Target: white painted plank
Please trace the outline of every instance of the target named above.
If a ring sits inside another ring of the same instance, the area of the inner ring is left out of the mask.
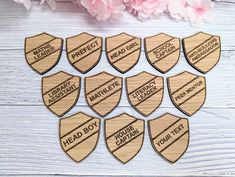
[[[146,128],[144,144],[142,149],[138,155],[131,161],[125,165],[113,158],[106,148],[103,135],[103,129],[101,131],[100,139],[96,150],[86,159],[79,164],[70,159],[61,149],[58,138],[58,118],[47,110],[44,106],[1,106],[0,123],[1,130],[0,139],[0,174],[47,174],[82,175],[157,175],[171,175],[175,176],[196,175],[214,176],[223,174],[227,174],[231,176],[235,175],[235,152],[234,148],[235,142],[234,136],[235,130],[234,118],[230,116],[235,114],[235,109],[203,109],[197,113],[194,118],[189,118],[190,128],[190,144],[188,150],[180,160],[174,164],[170,164],[162,159],[152,148],[150,143],[148,134]],[[109,117],[125,112],[133,115],[133,108],[122,107],[115,110]],[[156,113],[149,118],[154,118],[168,111],[174,114],[181,116],[175,109],[163,108]],[[72,112],[83,111],[87,113],[90,111],[87,107],[81,107],[77,106]],[[92,116],[97,116],[93,112]],[[102,122],[101,128],[104,127]]]
[[[231,3],[221,3],[217,4],[214,12],[215,16],[214,21],[198,28],[193,28],[186,22],[175,22],[167,17],[163,17],[155,20],[150,20],[144,23],[139,21],[134,17],[128,13],[124,13],[125,15],[123,19],[118,23],[104,23],[96,21],[84,11],[82,11],[69,2],[63,2],[57,3],[57,8],[54,12],[50,10],[47,5],[39,6],[39,2],[34,2],[32,10],[26,11],[23,6],[15,3],[11,0],[2,0],[0,6],[1,7],[0,12],[1,31],[0,36],[0,49],[23,49],[23,43],[25,37],[37,34],[44,31],[64,38],[86,31],[104,37],[113,35],[124,31],[126,32],[143,38],[144,37],[158,33],[163,32],[183,38],[193,34],[199,31],[203,31],[221,36],[222,42],[222,46],[224,50],[235,50],[235,41],[230,39],[235,35],[234,27],[235,29],[235,10],[234,12],[235,4]]]
[[[0,89],[0,105],[7,105],[11,104],[18,105],[43,105],[41,97],[41,80],[42,76],[33,71],[27,64],[25,60],[23,50],[7,50],[5,51],[0,51],[1,64],[0,67],[0,82],[3,83]],[[221,60],[215,68],[205,75],[207,84],[207,98],[204,107],[231,107],[235,108],[235,95],[232,93],[235,89],[235,83],[230,81],[235,80],[235,74],[234,70],[235,62],[235,51],[222,51]],[[185,70],[201,75],[187,63],[184,57],[183,53],[181,53],[181,58],[178,64],[168,73],[164,75],[161,74],[152,67],[147,61],[144,53],[142,53],[139,63],[131,70],[125,74],[121,74],[109,65],[104,52],[101,61],[95,68],[85,75],[81,74],[72,67],[67,60],[65,52],[64,52],[58,65],[48,73],[45,75],[49,75],[61,70],[83,77],[89,76],[100,72],[104,70],[111,73],[125,78],[126,77],[134,75],[144,70],[157,75],[161,75],[165,78],[177,74]],[[170,99],[165,81],[164,99],[161,107],[174,107]],[[87,105],[84,95],[83,82],[82,83],[82,88],[78,105]],[[120,106],[129,106],[126,96],[125,88],[124,87]]]

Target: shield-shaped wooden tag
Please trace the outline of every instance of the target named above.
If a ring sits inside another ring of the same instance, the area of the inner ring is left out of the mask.
[[[150,64],[156,69],[162,73],[165,73],[174,67],[178,61],[180,56],[180,39],[163,33],[153,36],[147,37],[144,39],[146,56]]]
[[[47,72],[55,66],[58,62],[60,58],[62,52],[63,44],[63,39],[56,37],[46,33],[42,33],[36,36],[28,37],[25,40],[25,55],[27,63],[31,66],[32,70],[33,69],[40,74],[43,74]]]
[[[81,80],[79,76],[77,76],[71,75],[62,71],[47,77],[43,77],[42,80],[42,95],[44,103],[52,112],[59,116],[61,116],[68,112],[72,107],[74,107],[79,97],[80,91],[80,84]]]
[[[208,34],[201,32],[198,33],[194,35],[183,39],[183,47],[185,55],[189,64],[199,71],[205,74],[206,73],[214,67],[218,62],[220,58],[221,52],[221,46],[220,37],[218,36]]]
[[[151,120],[148,121],[148,125],[150,140],[153,147],[155,151],[168,161],[172,163],[176,162],[185,152],[187,150],[189,142],[189,127],[188,120],[185,118],[178,117],[168,113],[158,118]]]
[[[133,108],[137,110],[141,115],[147,116],[153,112],[160,105],[162,101],[164,89],[163,88],[164,83],[163,82],[163,78],[159,76],[153,75],[149,73],[145,72],[141,73],[131,77],[126,78],[126,87],[128,98],[129,101]]]
[[[105,122],[105,139],[107,147],[112,154],[120,161],[123,163],[126,163],[134,157],[140,150],[142,146],[144,137],[144,121],[140,119],[135,118],[127,114],[122,114],[118,116],[110,119],[106,119]]]
[[[99,61],[101,57],[102,51],[102,38],[97,36],[92,35],[87,33],[81,33],[81,34],[71,37],[67,38],[66,40],[66,44],[67,56],[69,61],[75,69],[76,69],[82,73],[85,73],[91,70]]]
[[[131,35],[124,33],[117,34],[119,35],[108,37],[106,39],[106,51],[108,60],[111,65],[117,70],[122,73],[124,73],[130,70],[138,61],[140,56],[141,50],[141,39]]]
[[[81,112],[78,113],[69,117],[63,118],[60,121],[59,129],[60,135],[60,140],[61,146],[65,153],[70,157],[77,162],[79,162],[87,157],[95,148],[97,144],[99,136],[100,128],[100,119],[89,116]]]
[[[99,74],[85,78],[85,94],[88,105],[98,114],[103,117],[110,113],[115,107],[119,104],[122,92],[122,78],[115,76],[105,72],[104,72],[99,73]]]
[[[205,101],[206,97],[206,82],[205,77],[196,75],[185,71],[177,75],[170,77],[167,79],[169,94],[172,101],[177,108],[184,113],[189,116],[193,115],[196,112],[201,108]]]

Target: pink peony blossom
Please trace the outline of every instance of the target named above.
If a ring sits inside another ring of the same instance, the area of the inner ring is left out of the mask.
[[[137,16],[138,19],[142,21],[160,16],[162,13],[167,12],[173,18],[177,20],[181,20],[190,21],[192,25],[199,24],[203,22],[208,22],[212,17],[212,11],[214,7],[214,1],[223,1],[221,0],[161,0],[70,0],[75,4],[85,9],[94,17],[99,21],[105,21],[110,19],[114,21],[120,19],[122,16],[122,12],[126,9],[131,13]],[[13,1],[23,4],[28,10],[31,5],[31,0],[15,0]],[[40,0],[42,4],[46,2],[50,7],[55,10],[56,6],[55,0]]]
[[[169,0],[168,3],[168,10],[170,14],[171,17],[177,20],[181,20],[184,19],[184,20],[188,19],[187,15],[188,5],[187,0]]]
[[[139,20],[144,21],[151,18],[154,18],[165,11],[167,7],[167,0],[123,0],[127,7],[128,11],[132,13],[137,15]]]
[[[212,11],[214,7],[214,3],[210,0],[187,0],[189,6],[188,7],[187,11],[188,17],[192,25],[199,24],[204,23],[202,22],[207,22],[211,20],[213,13],[212,15]]]
[[[125,6],[121,0],[81,0],[81,5],[87,9],[87,11],[99,21],[106,21],[107,19],[116,20],[120,19],[122,17],[122,13],[121,13],[125,8]]]

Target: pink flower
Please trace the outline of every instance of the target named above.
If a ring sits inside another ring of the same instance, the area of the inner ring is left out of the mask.
[[[202,22],[207,22],[211,20],[213,13],[212,15],[212,11],[214,7],[214,3],[210,0],[187,0],[189,6],[187,11],[188,17],[192,25],[199,24],[204,23]]]
[[[87,11],[99,21],[106,21],[107,19],[116,20],[120,19],[122,17],[122,13],[121,13],[125,8],[125,6],[121,0],[81,0],[81,5],[87,9]]]
[[[167,0],[124,0],[125,5],[126,4],[128,11],[132,13],[137,15],[139,20],[144,21],[148,19],[157,17],[157,16],[165,11],[167,7]]]
[[[168,10],[170,14],[171,17],[177,20],[182,20],[182,19],[186,20],[187,18],[187,11],[188,5],[187,0],[169,0],[168,3]]]

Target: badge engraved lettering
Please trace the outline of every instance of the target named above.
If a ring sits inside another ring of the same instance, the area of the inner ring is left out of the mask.
[[[127,114],[122,114],[118,116],[110,119],[106,119],[105,122],[105,139],[108,150],[120,161],[123,163],[126,163],[134,157],[140,150],[142,146],[144,137],[144,121],[140,119],[137,119]]]
[[[163,88],[163,78],[159,76],[153,75],[149,73],[145,72],[141,73],[131,77],[126,78],[126,87],[128,98],[129,101],[133,108],[137,110],[138,112],[144,116],[148,116],[150,114],[160,106],[161,102],[162,102],[164,89]]]
[[[150,64],[156,69],[162,73],[166,73],[167,72],[175,66],[179,59],[180,55],[180,39],[163,33],[153,36],[147,37],[144,39],[146,56]]]
[[[201,32],[198,33],[194,35],[183,39],[183,47],[185,55],[189,64],[196,69],[202,73],[206,73],[212,69],[218,62],[220,58],[221,52],[221,45],[220,38],[221,37],[208,34]]]
[[[90,34],[86,33],[81,33],[81,34],[67,38],[66,41],[67,56],[69,61],[73,67],[82,73],[85,73],[89,71],[97,65],[101,57],[102,51],[102,38],[97,36],[94,36]]]
[[[96,75],[88,77],[85,78],[85,93],[87,102],[90,107],[98,114],[103,117],[110,113],[119,103],[121,97],[122,89],[122,78],[115,76],[105,72],[103,72]]]
[[[150,140],[155,151],[168,161],[172,163],[176,162],[185,152],[187,149],[189,142],[189,127],[188,120],[184,118],[177,117],[168,113],[158,118],[148,121],[148,124]]]
[[[121,33],[121,34],[114,36],[113,36],[106,38],[106,51],[108,60],[111,65],[117,70],[122,73],[124,73],[130,70],[138,62],[141,50],[141,39],[127,34],[125,33]]]
[[[55,66],[58,62],[61,56],[63,45],[63,39],[56,37],[46,33],[42,33],[36,36],[28,37],[25,40],[25,54],[26,60],[30,67],[34,70],[40,74],[43,74],[47,72]]]
[[[185,72],[179,74],[175,76],[169,77],[167,80],[168,84],[168,88],[171,100],[178,109],[187,115],[190,116],[192,115],[200,109],[204,103],[206,98],[206,82],[205,77],[196,75],[185,71]]]
[[[100,119],[91,117],[81,112],[78,113],[69,117],[63,118],[60,121],[60,140],[61,146],[65,153],[70,157],[77,162],[79,162],[87,157],[95,148],[97,144],[99,135],[100,125]]]
[[[76,103],[79,97],[80,89],[80,77],[71,75],[66,73],[62,71],[47,77],[43,77],[42,82],[42,95],[44,103],[47,107],[49,109],[54,113],[59,116],[61,116],[68,112]]]

